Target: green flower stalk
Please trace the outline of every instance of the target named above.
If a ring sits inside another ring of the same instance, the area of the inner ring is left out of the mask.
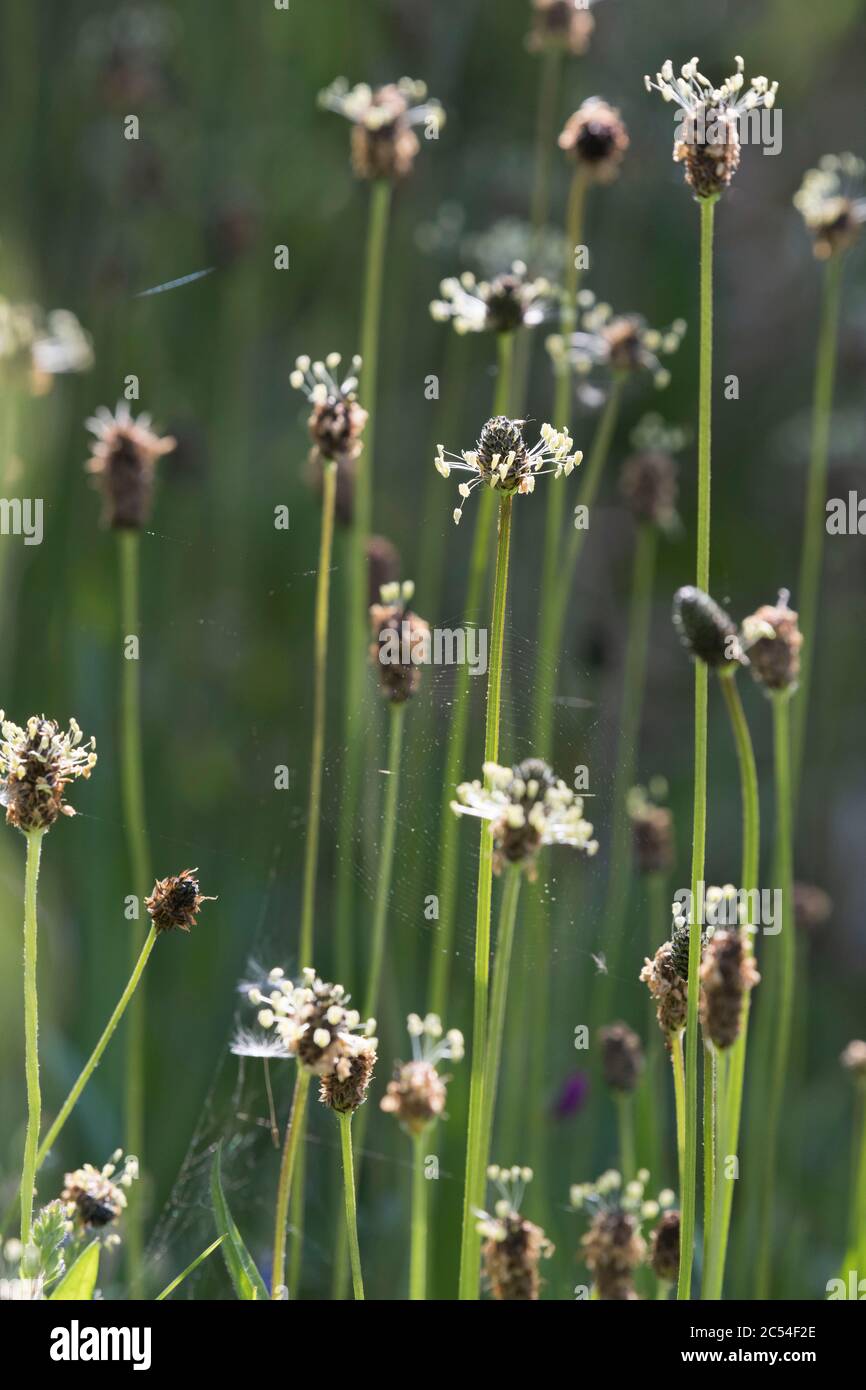
[[[793,201],[813,239],[814,255],[824,263],[820,319],[813,391],[812,428],[798,592],[802,628],[806,641],[801,668],[799,697],[793,719],[792,784],[795,802],[799,791],[805,748],[825,531],[825,508],[843,271],[846,252],[858,242],[866,215],[866,200],[863,196],[864,162],[850,154],[824,156],[817,168],[808,171]]]
[[[448,1078],[439,1075],[438,1064],[444,1060],[460,1061],[464,1054],[464,1040],[459,1030],[450,1030],[445,1035],[438,1015],[428,1014],[423,1020],[418,1014],[410,1014],[406,1022],[414,1053],[411,1061],[397,1064],[394,1077],[389,1083],[380,1104],[382,1111],[393,1114],[410,1138],[413,1146],[409,1301],[424,1301],[427,1296],[428,1205],[425,1166],[425,1137],[433,1125],[444,1116]]]
[[[376,1058],[375,1019],[363,1023],[357,1010],[350,1008],[351,998],[341,985],[323,982],[312,967],[303,968],[298,984],[287,978],[281,967],[274,967],[262,982],[241,985],[248,1001],[256,1009],[256,1028],[240,1028],[230,1047],[235,1055],[269,1061],[273,1059],[296,1059],[298,1074],[283,1148],[277,1189],[271,1297],[278,1300],[285,1296],[286,1232],[293,1177],[296,1169],[310,1080],[314,1075],[320,1079],[320,1099],[341,1116],[351,1114],[364,1100]],[[347,1212],[351,1231],[354,1213],[354,1178],[351,1162],[351,1135],[343,1136],[344,1159],[350,1160],[345,1168]],[[357,1241],[352,1252],[354,1272]]]
[[[845,1048],[839,1060],[854,1084],[856,1097],[854,1119],[848,1247],[845,1264],[841,1272],[847,1286],[849,1266],[858,1270],[863,1268],[862,1262],[866,1256],[866,1041],[852,1040]]]
[[[346,578],[346,670],[345,741],[347,750],[338,839],[340,850],[337,877],[337,924],[338,957],[344,969],[351,953],[352,856],[363,756],[363,729],[358,714],[365,696],[364,653],[367,616],[366,546],[371,533],[379,348],[388,230],[393,187],[411,175],[421,145],[414,129],[422,125],[428,139],[437,139],[445,118],[441,104],[428,98],[424,83],[408,78],[374,89],[364,82],[353,87],[341,76],[319,95],[319,105],[346,118],[351,123],[351,161],[356,177],[370,184],[369,216],[361,311],[361,354],[363,361],[359,393],[368,411],[365,450],[356,472],[355,505]]]
[[[23,832],[26,842],[24,905],[24,1036],[27,1120],[20,1192],[20,1239],[25,1248],[30,1238],[41,1115],[41,1096],[39,1075],[37,954],[38,940],[37,895],[43,837],[61,816],[73,816],[75,810],[64,801],[65,788],[75,779],[89,776],[96,763],[95,741],[83,742],[83,735],[75,719],[64,732],[55,721],[32,715],[23,729],[0,713],[0,770],[7,823]]]
[[[313,954],[316,876],[321,816],[321,794],[326,708],[330,578],[338,473],[351,473],[363,448],[361,436],[368,417],[356,397],[361,358],[352,358],[350,374],[341,380],[333,375],[341,365],[341,355],[332,352],[322,363],[303,356],[297,358],[290,380],[293,387],[303,392],[313,408],[307,424],[312,442],[310,469],[322,479],[322,512],[314,623],[314,695],[310,782],[304,864],[300,945],[300,965],[309,965]]]
[[[743,59],[738,55],[734,72],[717,89],[700,71],[697,56],[684,64],[676,77],[671,60],[666,60],[654,81],[648,76],[644,79],[647,91],[658,90],[665,101],[678,107],[679,126],[673,150],[674,161],[683,164],[686,184],[692,189],[700,209],[700,362],[696,584],[703,592],[710,588],[710,524],[713,278],[713,237],[715,204],[729,186],[740,162],[739,119],[751,111],[773,107],[779,85],[760,75],[746,84]],[[688,1020],[686,1036],[686,1180],[682,1193],[682,1251],[678,1283],[678,1299],[690,1299],[694,1246],[697,1154],[698,984],[700,957],[700,923],[695,912],[690,934]],[[691,901],[697,903],[699,885],[703,883],[705,851],[707,766],[707,665],[697,661],[695,685],[695,756]]]

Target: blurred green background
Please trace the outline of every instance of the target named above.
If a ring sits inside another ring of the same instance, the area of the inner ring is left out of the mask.
[[[449,119],[396,196],[386,270],[374,525],[401,548],[420,614],[446,627],[460,621],[470,538],[452,525],[453,488],[432,476],[433,444],[469,448],[489,411],[495,344],[484,335],[459,343],[427,311],[443,274],[507,268],[506,238],[480,263],[476,238],[504,219],[528,218],[540,61],[525,50],[529,2],[293,0],[287,13],[265,0],[190,0],[153,4],[4,0],[0,7],[0,294],[74,311],[94,338],[95,368],[22,405],[16,450],[3,456],[3,495],[45,498],[45,540],[38,548],[3,537],[0,703],[16,721],[41,711],[96,735],[100,764],[72,798],[81,815],[48,837],[42,866],[40,970],[44,1106],[52,1112],[75,1076],[126,979],[129,879],[119,791],[117,555],[84,472],[86,415],[119,399],[128,374],[141,378],[141,407],[181,444],[163,464],[153,521],[143,539],[142,680],[147,801],[154,870],[160,877],[197,864],[208,903],[193,936],[162,941],[148,970],[148,1174],[152,1253],[170,1275],[211,1238],[202,1156],[213,1137],[244,1136],[227,1168],[248,1240],[266,1264],[276,1159],[266,1130],[260,1076],[241,1077],[226,1051],[246,959],[292,966],[297,945],[311,703],[311,637],[319,507],[306,482],[305,402],[287,384],[296,354],[356,351],[367,193],[349,171],[347,123],[316,108],[316,93],[341,72],[352,81],[424,77]],[[636,421],[650,407],[693,430],[696,411],[697,211],[670,156],[671,112],[643,90],[643,73],[700,53],[705,72],[727,74],[735,53],[779,83],[785,138],[776,159],[750,148],[718,215],[713,592],[738,618],[797,582],[820,272],[790,197],[822,153],[865,149],[863,0],[732,0],[711,5],[601,0],[589,54],[566,64],[560,117],[597,92],[622,110],[632,141],[620,180],[589,199],[590,286],[618,309],[691,326],[666,393],[632,386],[572,600],[558,688],[557,735],[558,771],[589,764],[601,854],[588,868],[548,851],[558,988],[548,1036],[546,1094],[526,1098],[522,1125],[555,1123],[551,1297],[570,1297],[580,1226],[564,1212],[569,1182],[588,1180],[614,1159],[608,1098],[595,1154],[585,1152],[586,1112],[551,1122],[551,1102],[576,1063],[571,1038],[601,949],[600,912],[633,531],[614,480]],[[783,1121],[780,1226],[790,1243],[776,1292],[817,1297],[843,1255],[851,1094],[836,1060],[846,1041],[864,1033],[864,551],[860,536],[828,540],[808,760],[798,833],[797,877],[825,887],[836,905],[829,925],[801,945],[805,982],[795,1020],[795,1077]],[[423,898],[434,890],[441,758],[452,676],[433,672],[409,714],[379,1075],[371,1106],[360,1218],[371,1297],[403,1296],[409,1147],[377,1105],[393,1058],[405,1052],[404,1013],[424,1007],[431,940]],[[641,776],[666,775],[679,829],[678,883],[686,881],[691,787],[691,672],[668,621],[671,593],[693,577],[694,448],[681,456],[682,539],[662,546],[643,734],[637,758]],[[384,744],[372,678],[367,703],[366,845],[336,848],[342,742],[342,573],[338,573],[317,931],[321,970],[331,969],[331,891],[338,852],[355,858],[357,958],[364,959]],[[23,845],[9,829],[0,842],[0,1165],[10,1194],[23,1140],[20,972]],[[504,749],[518,757],[533,752],[528,718],[544,507],[528,499],[516,507]],[[866,259],[862,246],[848,257],[829,495],[863,485]],[[64,1168],[104,1160],[120,1140],[121,1044],[113,1045],[44,1174],[40,1196],[53,1196]],[[708,881],[734,880],[739,859],[739,789],[730,732],[712,700]],[[331,1124],[314,1114],[305,1293],[328,1290],[335,1209]],[[455,1080],[437,1213],[438,1293],[450,1294],[462,1170],[464,1080]],[[465,834],[452,1005],[445,1022],[468,1030],[476,837]],[[631,969],[618,983],[617,1013],[646,1033],[646,998],[636,976],[648,944],[645,903],[637,890],[630,906]],[[748,680],[742,682],[761,772],[765,843],[772,828],[770,706]],[[540,330],[534,337],[528,415],[545,420],[553,393]],[[137,291],[215,265],[200,282],[142,301]],[[562,222],[568,171],[556,151],[550,219]],[[585,410],[574,421],[575,444],[587,448],[594,416]],[[225,1273],[214,1266],[197,1291],[225,1296]],[[276,764],[291,768],[290,790],[272,789]],[[724,400],[721,378],[739,376],[740,400]],[[441,400],[425,400],[424,378],[441,375]],[[140,140],[122,138],[127,114],[139,116]],[[272,525],[278,504],[292,511],[287,534]],[[276,1076],[278,1108],[284,1114],[290,1076]],[[290,270],[273,268],[278,244],[289,246]],[[516,970],[537,967],[518,944]]]

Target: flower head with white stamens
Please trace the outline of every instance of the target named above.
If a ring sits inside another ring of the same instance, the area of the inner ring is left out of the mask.
[[[397,82],[374,89],[364,82],[351,87],[345,78],[339,77],[319,95],[319,105],[343,116],[352,123],[352,164],[357,177],[365,179],[403,179],[411,173],[420,145],[413,127],[424,126],[428,132],[437,134],[445,122],[445,114],[440,102],[428,98],[424,82],[404,77]]]
[[[864,195],[864,161],[849,152],[837,155],[826,155],[819,162],[818,167],[808,170],[793,201],[813,238],[813,250],[817,259],[825,260],[850,248],[859,238],[862,225],[866,220],[866,199]]]
[[[515,1166],[505,1168],[498,1165],[489,1165],[486,1175],[500,1194],[492,1213],[478,1212],[477,1231],[486,1238],[482,1253],[485,1271],[493,1297],[498,1301],[536,1301],[539,1296],[540,1286],[539,1263],[542,1258],[549,1258],[555,1250],[542,1229],[522,1216],[520,1208],[527,1185],[532,1181],[533,1173],[530,1168]]]
[[[686,321],[677,318],[668,328],[654,329],[638,314],[616,314],[609,303],[597,301],[592,291],[583,289],[578,295],[578,330],[566,338],[556,334],[548,338],[546,346],[555,366],[566,361],[580,377],[588,378],[597,369],[610,376],[621,374],[631,375],[644,370],[650,374],[656,387],[661,390],[669,384],[670,373],[661,361],[678,350],[686,331]]]
[[[453,470],[470,475],[470,481],[461,482],[458,487],[461,504],[454,512],[454,523],[460,522],[464,502],[475,488],[483,484],[507,494],[533,493],[537,477],[553,471],[555,477],[568,476],[583,458],[582,451],[573,451],[573,442],[567,431],[558,432],[551,424],[542,424],[538,442],[530,448],[525,441],[523,431],[526,421],[499,416],[487,421],[482,430],[475,448],[458,455],[445,451],[442,445],[438,445],[435,467],[443,477],[448,478]]]
[[[440,285],[441,298],[430,302],[430,314],[436,322],[452,322],[457,334],[484,332],[505,333],[537,325],[544,320],[552,304],[550,283],[546,278],[528,279],[526,262],[515,260],[510,271],[480,282],[469,272],[443,280]]]
[[[311,968],[304,969],[297,984],[287,978],[280,967],[274,967],[261,984],[246,982],[242,987],[249,1003],[255,1006],[257,1022],[269,1043],[270,1037],[278,1039],[282,1050],[275,1044],[272,1048],[247,1030],[242,1030],[233,1041],[231,1051],[240,1056],[295,1057],[307,1070],[321,1077],[336,1075],[341,1081],[349,1078],[360,1040],[368,1040],[374,1048],[375,1020],[362,1021],[358,1012],[349,1007],[350,998],[341,985],[323,982]]]
[[[536,876],[536,859],[541,848],[547,845],[566,845],[593,856],[599,845],[593,837],[593,825],[583,817],[583,801],[540,759],[528,759],[511,768],[489,763],[484,766],[484,783],[478,780],[457,786],[457,799],[450,804],[455,814],[472,816],[489,821],[494,843],[494,868],[498,873],[508,864],[524,868],[530,879]]]
[[[437,1069],[439,1063],[446,1059],[458,1061],[464,1057],[464,1041],[462,1033],[455,1029],[445,1032],[440,1017],[432,1013],[423,1018],[411,1013],[406,1021],[414,1055],[411,1061],[398,1064],[380,1104],[381,1110],[395,1115],[402,1127],[411,1135],[418,1135],[444,1114],[448,1077],[441,1076]]]
[[[753,77],[747,85],[744,75],[744,60],[737,56],[735,71],[717,88],[699,70],[699,58],[695,57],[681,67],[679,76],[675,75],[672,62],[667,59],[653,81],[648,75],[644,78],[647,91],[658,90],[666,102],[675,103],[680,109],[673,159],[684,164],[686,180],[698,199],[715,198],[728,187],[739,165],[741,142],[740,122],[752,112],[774,107],[779,82],[771,82],[764,76]]]

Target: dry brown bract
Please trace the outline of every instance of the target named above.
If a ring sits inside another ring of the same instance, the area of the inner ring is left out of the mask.
[[[188,933],[196,922],[198,913],[203,902],[217,899],[200,894],[197,869],[186,869],[178,875],[156,882],[152,893],[144,902],[155,929],[161,933],[176,928]]]

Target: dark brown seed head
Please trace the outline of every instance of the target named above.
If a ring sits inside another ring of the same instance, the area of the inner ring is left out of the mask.
[[[601,1057],[602,1073],[605,1084],[614,1090],[626,1093],[632,1092],[637,1086],[644,1064],[642,1045],[639,1036],[624,1023],[618,1022],[600,1029],[598,1034],[601,1047]]]
[[[408,99],[396,84],[387,84],[372,93],[371,108],[375,114],[372,120],[353,123],[351,135],[351,149],[352,165],[356,176],[365,180],[383,178],[399,181],[410,175],[421,145],[407,117]]]
[[[377,673],[382,696],[394,704],[403,703],[416,694],[421,684],[421,667],[429,658],[430,629],[428,624],[406,606],[398,585],[394,584],[383,589],[383,602],[370,606],[371,629],[374,639],[369,648],[370,661]],[[388,601],[391,589],[397,591],[392,601]]]
[[[684,586],[675,593],[673,608],[673,621],[683,644],[694,658],[716,669],[734,668],[745,660],[736,626],[731,618],[708,594],[693,586]]]
[[[633,1280],[634,1271],[645,1259],[646,1245],[639,1232],[638,1223],[634,1215],[617,1207],[601,1210],[594,1218],[590,1227],[581,1242],[586,1264],[593,1276],[599,1299],[603,1301],[635,1301],[638,1297]]]
[[[799,678],[801,649],[803,638],[798,626],[798,614],[788,608],[788,591],[781,591],[776,605],[764,605],[743,621],[742,628],[753,676],[770,691],[794,691]]]
[[[67,1205],[69,1217],[74,1216],[80,1226],[95,1230],[103,1228],[117,1221],[128,1204],[125,1190],[139,1173],[136,1159],[127,1158],[119,1172],[115,1169],[120,1156],[119,1151],[101,1171],[89,1163],[65,1176],[60,1201]]]
[[[440,1076],[433,1064],[424,1060],[415,1060],[398,1066],[394,1078],[388,1084],[385,1095],[380,1102],[380,1108],[387,1113],[394,1114],[403,1128],[413,1136],[421,1133],[434,1121],[443,1115],[446,1099],[446,1080]]]
[[[499,1218],[499,1238],[489,1237],[483,1246],[482,1256],[485,1270],[493,1298],[498,1301],[538,1301],[541,1282],[539,1268],[541,1258],[549,1256],[553,1248],[541,1228],[524,1218],[515,1210]]]
[[[178,875],[156,882],[152,893],[145,901],[146,908],[155,928],[159,933],[177,928],[188,933],[195,924],[202,902],[217,900],[201,894],[197,877],[198,869],[186,869]]]
[[[24,729],[7,720],[0,710],[0,800],[6,806],[6,823],[25,832],[48,830],[61,815],[73,816],[76,811],[64,801],[64,790],[69,783],[79,777],[88,778],[97,758],[94,738],[85,743],[77,722],[71,719],[68,731],[62,730],[56,721],[32,715]]]
[[[669,1210],[664,1212],[652,1233],[650,1243],[650,1264],[657,1278],[666,1283],[674,1283],[678,1280],[680,1243],[680,1213],[675,1210]]]
[[[323,459],[340,462],[355,461],[363,447],[362,435],[369,413],[352,397],[339,395],[314,403],[308,422],[309,433],[316,453]]]
[[[526,46],[531,53],[542,52],[552,49],[560,49],[575,56],[581,56],[587,50],[595,25],[595,21],[585,0],[532,0],[532,26],[526,40]]]
[[[126,406],[119,406],[114,415],[102,407],[87,424],[97,438],[86,466],[87,471],[93,475],[103,498],[103,522],[115,529],[141,529],[150,518],[157,459],[177,448],[173,437],[159,437],[150,427],[150,417],[144,414],[135,421]]]
[[[715,930],[704,949],[700,973],[701,983],[700,1014],[702,1027],[706,1036],[719,1048],[729,1048],[736,1040],[740,1032],[744,995],[761,980],[752,956],[746,951],[740,930]]]
[[[680,1033],[686,1026],[688,996],[686,978],[680,972],[674,959],[674,950],[671,942],[666,942],[657,951],[652,960],[647,958],[639,977],[648,987],[656,1003],[656,1010],[659,1027],[670,1048],[670,1039]]]
[[[638,872],[642,874],[667,873],[673,868],[675,857],[672,813],[668,807],[658,806],[644,799],[629,806],[634,858]]]
[[[727,110],[701,106],[684,120],[680,138],[675,142],[673,159],[684,164],[685,177],[698,199],[719,196],[729,185],[740,163],[740,144],[736,114]]]
[[[597,96],[584,101],[580,108],[569,118],[558,139],[558,144],[592,180],[607,184],[617,177],[625,153],[630,143],[627,130],[618,110]]]
[[[638,522],[648,522],[664,530],[670,530],[676,519],[676,505],[678,492],[676,464],[672,456],[665,451],[644,451],[631,456],[625,461],[620,478],[621,494]]]
[[[514,455],[511,473],[517,476],[526,459],[527,449],[522,430],[522,421],[513,420],[505,416],[499,416],[488,420],[482,429],[476,447],[478,464],[485,477],[489,477],[492,471],[494,458],[498,458],[500,463],[505,461],[510,455]],[[508,484],[508,474],[503,485]]]
[[[352,1114],[365,1102],[377,1057],[375,1039],[353,1037],[349,1048],[334,1070],[321,1077],[319,1100],[338,1114]]]

